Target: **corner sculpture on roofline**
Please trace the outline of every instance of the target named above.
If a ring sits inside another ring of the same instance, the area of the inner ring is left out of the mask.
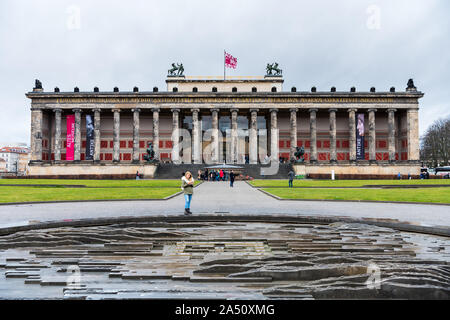
[[[180,76],[184,76],[184,68],[182,63],[172,63],[172,68],[168,70],[168,74],[169,78],[170,76],[175,77]]]
[[[37,79],[35,79],[35,85],[34,89],[43,89],[41,81]]]
[[[275,62],[271,64],[268,63],[266,68],[266,72],[267,72],[266,76],[282,76],[282,69],[280,69],[278,64],[279,63]]]

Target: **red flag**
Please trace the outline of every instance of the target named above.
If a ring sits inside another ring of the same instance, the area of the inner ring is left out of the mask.
[[[230,54],[225,52],[225,65],[226,67],[236,69],[237,65],[237,58],[234,57]]]

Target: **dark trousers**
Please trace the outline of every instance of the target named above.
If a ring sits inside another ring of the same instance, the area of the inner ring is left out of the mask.
[[[235,180],[230,180],[230,187],[233,187],[234,181]]]
[[[289,187],[292,188],[293,186],[293,180],[290,180],[289,178]]]

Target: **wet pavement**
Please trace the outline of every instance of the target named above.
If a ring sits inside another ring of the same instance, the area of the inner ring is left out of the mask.
[[[192,204],[192,211],[196,214],[219,213],[268,215],[277,214],[285,214],[295,216],[333,216],[359,218],[391,219],[426,226],[433,226],[450,227],[450,206],[413,204],[342,202],[322,201],[280,201],[264,194],[244,182],[236,182],[234,188],[230,188],[228,182],[206,182],[195,188]],[[160,214],[175,215],[182,214],[184,209],[184,198],[180,195],[169,200],[143,201],[108,201],[18,205],[0,206],[0,227],[24,224],[35,221],[42,221],[72,219],[81,219],[107,217],[160,215]],[[149,188],[149,194],[153,190]]]
[[[230,217],[227,221],[180,221],[176,222],[154,221],[129,222],[121,221],[100,226],[78,227],[63,227],[18,232],[0,237],[0,299],[178,299],[331,299],[336,298],[393,299],[450,299],[450,240],[445,237],[409,233],[370,225],[338,222],[334,223],[278,222],[256,222],[234,221]]]

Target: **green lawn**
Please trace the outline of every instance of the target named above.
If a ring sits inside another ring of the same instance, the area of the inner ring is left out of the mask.
[[[355,200],[378,201],[405,202],[414,202],[445,203],[450,203],[450,188],[440,188],[396,189],[336,189],[318,188],[314,189],[302,188],[262,188],[266,191],[284,199],[307,199],[330,200]]]
[[[358,187],[362,187],[366,185],[438,185],[450,185],[450,179],[431,179],[427,180],[333,180],[294,180],[294,187]],[[250,182],[253,186],[258,187],[288,187],[288,179],[284,180],[255,180]]]
[[[0,179],[0,203],[47,201],[97,200],[128,199],[163,199],[180,191],[181,180],[64,180],[42,179]],[[64,185],[83,185],[88,188],[78,188],[64,187]],[[42,185],[42,187],[38,186],[3,186],[6,185]],[[46,185],[60,185],[60,187],[51,187]]]
[[[83,185],[87,187],[156,187],[181,187],[181,180],[82,180],[50,179],[0,179],[0,185],[46,185]],[[200,183],[196,180],[196,184]]]

